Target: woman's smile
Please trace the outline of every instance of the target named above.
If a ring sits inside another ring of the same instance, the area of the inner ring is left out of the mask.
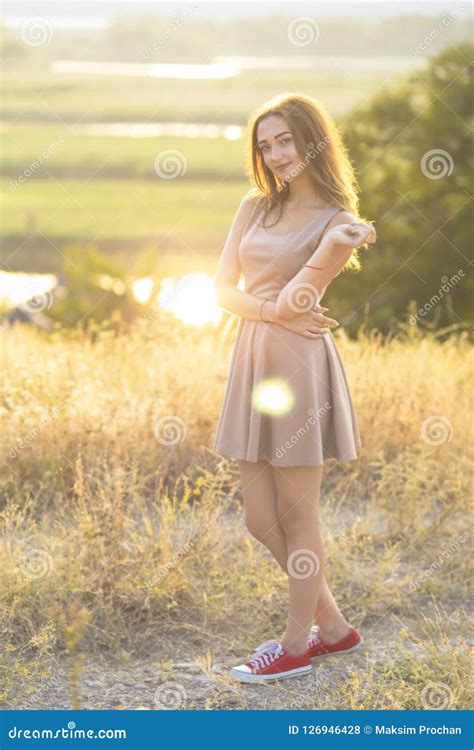
[[[291,162],[287,162],[287,163],[275,167],[275,171],[276,171],[280,172],[285,171],[291,166]]]

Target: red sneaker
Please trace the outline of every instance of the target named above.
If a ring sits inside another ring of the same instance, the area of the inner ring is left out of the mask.
[[[246,682],[265,682],[299,676],[311,671],[310,653],[308,648],[303,654],[293,655],[280,643],[276,642],[266,650],[262,650],[251,658],[245,663],[231,669],[230,674],[241,681]]]
[[[341,654],[353,652],[361,648],[363,644],[363,638],[354,627],[350,626],[350,630],[346,636],[338,642],[331,644],[323,644],[318,627],[313,625],[308,638],[308,644],[310,660],[333,654]]]
[[[270,640],[264,642],[257,647],[253,653],[251,657],[252,658],[253,658],[258,655],[263,651],[267,650],[270,647],[278,644],[278,640],[274,639],[270,639]]]

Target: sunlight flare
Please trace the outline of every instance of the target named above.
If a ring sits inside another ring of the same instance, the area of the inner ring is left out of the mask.
[[[280,378],[273,378],[260,381],[254,388],[252,396],[252,400],[254,408],[263,413],[274,415],[280,415],[288,413],[294,405],[295,398],[292,390],[284,379]]]
[[[154,283],[152,279],[144,277],[146,278],[139,278],[134,280],[132,286],[133,295],[138,302],[145,303],[149,301],[153,288]]]
[[[16,272],[8,272],[0,271],[0,306],[9,308],[26,303],[35,296],[45,294],[51,292],[56,286],[58,281],[56,275],[52,274],[36,274]]]
[[[197,326],[212,323],[216,324],[220,321],[222,313],[218,307],[211,277],[205,274],[189,274],[180,278],[177,283],[173,278],[168,277],[163,279],[158,297],[158,302],[164,309],[168,309],[186,324]]]

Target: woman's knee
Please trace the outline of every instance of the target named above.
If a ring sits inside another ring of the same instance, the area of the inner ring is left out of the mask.
[[[287,535],[300,532],[308,528],[314,528],[314,525],[319,525],[319,501],[322,471],[321,467],[288,467],[274,474],[277,493],[277,513],[279,523]]]
[[[269,527],[269,523],[265,521],[265,518],[257,517],[253,514],[247,512],[245,516],[245,521],[246,527],[249,532],[253,537],[259,541],[263,541],[268,535],[271,530]]]
[[[319,507],[317,503],[312,503],[307,500],[296,501],[291,503],[285,502],[280,500],[278,504],[278,517],[279,523],[287,536],[295,534],[299,534],[303,531],[316,528],[319,524]]]

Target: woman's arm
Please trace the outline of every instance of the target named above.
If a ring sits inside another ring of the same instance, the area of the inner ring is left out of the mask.
[[[218,300],[218,305],[224,309],[248,320],[255,321],[261,321],[277,323],[279,320],[276,314],[276,303],[271,300],[266,301],[262,309],[264,298],[243,291],[233,286],[224,286],[220,288]]]
[[[376,234],[373,226],[360,221],[352,213],[344,211],[337,214],[329,224],[326,232],[318,247],[308,261],[309,266],[316,266],[316,269],[304,266],[300,270],[285,286],[281,291],[276,302],[276,315],[281,320],[292,319],[295,314],[308,311],[308,307],[318,303],[321,293],[339,273],[348,261],[354,248],[365,242],[372,244],[376,242]]]
[[[239,248],[243,233],[251,215],[254,205],[254,200],[249,191],[243,198],[235,216],[221,255],[213,281],[218,305],[223,308],[247,320],[273,322],[284,328],[309,338],[316,339],[328,332],[332,327],[338,325],[336,320],[325,316],[322,312],[328,309],[317,304],[305,309],[306,314],[302,315],[299,310],[291,310],[286,319],[280,318],[276,310],[276,303],[271,300],[264,302],[264,298],[240,290],[237,286],[242,271],[239,256]]]
[[[235,215],[221,255],[213,281],[218,306],[243,318],[254,321],[261,321],[260,312],[264,298],[242,291],[237,287],[241,274],[241,266],[239,256],[239,248],[243,233],[248,222],[255,204],[255,198],[250,197],[252,191],[248,191],[244,196]],[[262,313],[263,319],[268,322],[278,322],[276,311],[276,303],[270,300],[264,304]],[[289,317],[297,316],[297,311]]]

